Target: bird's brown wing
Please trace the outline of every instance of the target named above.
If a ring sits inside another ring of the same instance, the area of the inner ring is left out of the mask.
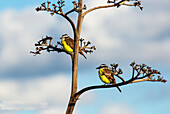
[[[68,46],[69,45],[73,50],[74,48],[74,40],[69,37],[70,38],[66,38],[65,40]]]
[[[105,75],[111,75],[111,71],[108,67],[108,69],[103,69],[104,76]]]
[[[109,69],[103,69],[103,73],[110,81],[111,83],[113,78],[111,75],[111,70]]]
[[[74,40],[71,38],[69,37],[65,39],[65,40],[68,46],[69,45],[74,51]],[[80,50],[80,47],[79,49],[79,53],[84,56],[85,59],[87,59],[83,52]]]
[[[112,83],[116,84],[116,80],[115,80],[114,76],[111,75],[111,73],[112,73],[110,69],[103,69],[103,74],[109,79],[112,84],[114,84]],[[120,93],[121,91],[121,90],[117,85],[117,89],[119,90]]]

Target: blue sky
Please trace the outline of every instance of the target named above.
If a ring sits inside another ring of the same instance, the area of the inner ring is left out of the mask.
[[[32,56],[29,52],[34,49],[34,43],[39,40],[43,36],[48,35],[54,37],[56,42],[62,35],[66,33],[73,36],[70,26],[61,16],[51,16],[46,12],[36,12],[35,8],[41,4],[44,0],[1,0],[0,15],[0,43],[0,61],[1,65],[0,70],[0,114],[63,114],[69,100],[71,76],[71,64],[70,57],[62,53],[61,54],[44,52],[40,55],[36,56]],[[124,71],[123,77],[127,79],[130,78],[131,70],[129,65],[132,61],[136,61],[138,63],[144,63],[156,69],[160,70],[165,79],[169,80],[170,59],[170,9],[168,5],[170,2],[167,0],[160,1],[156,0],[143,0],[142,2],[144,10],[140,12],[139,8],[130,7],[112,8],[95,11],[86,16],[83,23],[82,33],[82,37],[92,42],[92,44],[96,46],[97,50],[92,54],[87,55],[87,61],[81,55],[79,58],[79,68],[78,89],[92,85],[102,84],[97,74],[96,67],[103,63],[109,64],[112,63],[119,63],[119,65]],[[161,114],[159,113],[168,114],[170,111],[169,107],[170,103],[170,86],[169,81],[165,84],[161,83],[154,83],[146,82],[119,87],[124,91],[120,94],[116,88],[90,91],[81,96],[75,108],[75,114],[114,114],[112,113],[121,114]],[[95,1],[85,0],[87,8],[107,3],[103,0],[93,0]],[[76,17],[75,13],[70,15],[74,20]],[[69,4],[66,10],[70,8]]]

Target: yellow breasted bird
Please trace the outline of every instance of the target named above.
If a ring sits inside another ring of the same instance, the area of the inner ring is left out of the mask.
[[[115,85],[116,84],[116,80],[115,80],[114,76],[111,75],[112,72],[108,66],[104,64],[101,64],[100,66],[95,69],[99,69],[98,73],[101,80],[103,82],[106,84],[111,84]],[[117,89],[121,92],[120,88],[117,86]]]
[[[72,54],[74,49],[74,40],[71,38],[66,34],[65,34],[59,39],[61,39],[61,43],[63,46],[64,50]],[[87,59],[83,52],[81,50],[79,46],[79,53],[84,56],[85,59]]]

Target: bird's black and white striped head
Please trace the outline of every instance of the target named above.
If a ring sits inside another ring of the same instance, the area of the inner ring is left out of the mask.
[[[102,69],[100,68],[104,69],[108,69],[108,66],[105,64],[101,64],[100,66],[95,69]]]
[[[66,34],[65,34],[63,35],[62,36],[60,39],[64,40],[70,37]]]

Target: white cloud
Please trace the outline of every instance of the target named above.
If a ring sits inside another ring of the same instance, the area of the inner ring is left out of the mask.
[[[63,114],[63,110],[65,109],[59,108],[55,109],[51,109],[40,111],[40,114]]]
[[[111,113],[118,114],[137,114],[135,110],[130,107],[129,105],[125,104],[110,104],[106,106],[103,106],[103,107],[100,112],[100,114],[113,114]]]
[[[2,110],[11,111],[30,110],[34,110],[38,112],[40,113],[38,114],[49,114],[48,112],[50,112],[50,114],[63,114],[66,110],[67,104],[69,100],[70,92],[70,81],[68,77],[62,74],[55,74],[57,75],[47,76],[44,78],[38,78],[30,80],[14,81],[16,80],[6,80],[0,81],[0,109]],[[80,97],[81,101],[82,102],[78,101],[78,105],[90,103],[94,101],[94,94],[91,92],[84,95],[86,96]],[[76,113],[74,114],[78,113],[80,114],[79,109],[77,109],[73,111]]]
[[[48,110],[43,110],[38,113],[40,114],[62,114],[66,113],[62,111],[66,109],[62,108],[58,108],[54,107],[54,108],[51,109],[50,107]],[[76,112],[74,109],[74,114],[82,114],[76,110]]]
[[[81,105],[87,105],[95,102],[96,98],[95,94],[92,92],[89,92],[82,94],[79,99],[78,104]]]
[[[41,78],[33,80],[26,81],[20,82],[21,81],[8,80],[0,81],[0,88],[1,86],[0,93],[0,101],[1,99],[0,105],[0,109],[3,110],[42,110],[47,109],[47,110],[52,107],[56,107],[58,106],[62,108],[63,110],[61,111],[65,111],[65,107],[67,104],[69,98],[70,90],[69,80],[65,75],[59,74],[58,75],[50,76],[46,78]]]

